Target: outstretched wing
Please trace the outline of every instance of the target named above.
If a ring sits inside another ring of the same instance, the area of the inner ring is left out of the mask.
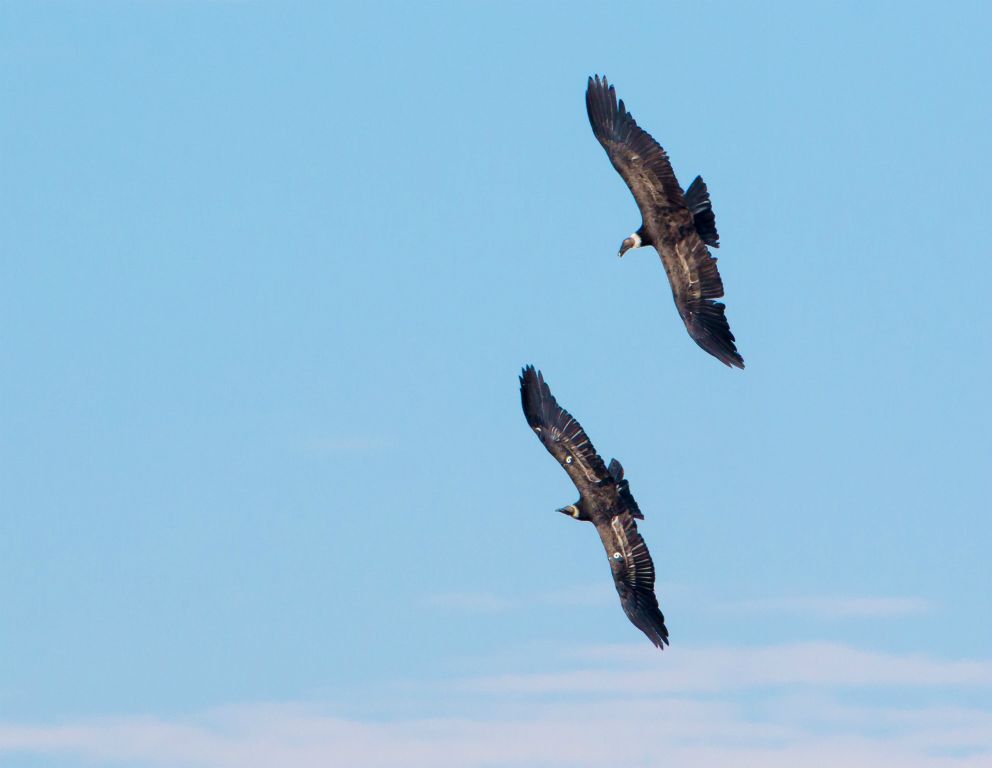
[[[725,315],[725,304],[713,300],[723,296],[724,290],[721,278],[717,268],[717,261],[710,253],[700,236],[695,232],[689,232],[672,245],[657,246],[668,273],[676,305],[690,335],[700,347],[727,365],[744,369],[744,362],[735,345],[735,339]]]
[[[653,137],[637,125],[631,114],[627,112],[622,99],[618,103],[614,87],[598,76],[589,78],[586,96],[587,112],[593,132],[606,151],[612,164],[630,188],[645,220],[660,210],[687,207],[683,192],[676,178],[667,154]]]
[[[653,561],[630,513],[623,511],[611,518],[608,523],[600,523],[597,527],[608,555],[615,584],[624,611],[632,623],[643,632],[659,649],[668,644],[668,631],[654,591],[655,573]]]
[[[562,466],[580,491],[599,485],[612,479],[602,459],[597,453],[582,427],[570,414],[558,405],[541,373],[532,366],[525,366],[520,377],[522,407],[528,423],[546,448]]]

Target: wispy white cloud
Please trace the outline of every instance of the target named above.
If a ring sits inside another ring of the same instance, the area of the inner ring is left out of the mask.
[[[431,595],[423,599],[427,606],[469,613],[501,613],[511,610],[515,605],[514,600],[491,593],[477,592],[453,592]]]
[[[805,596],[764,599],[743,600],[721,603],[720,607],[724,610],[746,614],[782,614],[824,619],[842,619],[846,618],[867,619],[876,618],[883,619],[923,615],[931,612],[936,608],[932,602],[916,597],[839,597]]]
[[[649,701],[620,699],[594,707],[550,707],[523,718],[492,718],[484,721],[457,717],[380,722],[350,720],[296,707],[265,706],[206,713],[179,722],[160,719],[128,719],[49,727],[0,726],[0,750],[106,763],[134,763],[192,768],[259,768],[285,764],[300,768],[469,768],[569,766],[583,768],[616,763],[646,768],[660,764],[706,768],[729,765],[780,768],[838,766],[862,768],[895,765],[905,768],[988,768],[992,763],[992,720],[986,712],[922,710],[907,716],[886,710],[872,710],[868,716],[886,722],[885,733],[870,733],[857,722],[826,734],[818,731],[816,712],[794,713],[787,725],[758,720],[726,702],[671,699]],[[969,723],[965,733],[955,724],[962,719]]]
[[[305,440],[302,444],[303,449],[308,453],[320,456],[334,456],[371,455],[383,453],[393,449],[396,444],[396,439],[384,436],[339,436],[335,437],[316,437]]]
[[[259,768],[285,764],[300,768],[553,768],[586,768],[616,763],[643,768],[660,764],[704,768],[730,765],[769,768],[837,766],[848,768],[992,768],[992,708],[923,704],[911,706],[890,695],[886,706],[855,703],[837,687],[872,688],[871,701],[881,701],[886,690],[940,686],[955,693],[992,687],[992,660],[949,660],[913,654],[884,654],[833,644],[804,644],[763,648],[723,648],[643,653],[631,647],[592,648],[572,656],[579,669],[560,675],[513,676],[470,681],[476,715],[452,712],[434,717],[353,718],[312,706],[272,705],[234,707],[177,718],[123,718],[50,725],[0,724],[0,757],[17,753],[102,764],[165,765],[181,768]]]
[[[537,593],[532,600],[538,605],[548,605],[595,606],[608,604],[612,605],[618,598],[615,588],[606,578],[604,581],[592,584]]]
[[[862,650],[847,645],[827,643],[797,643],[786,645],[756,647],[682,648],[674,646],[665,651],[666,658],[663,664],[651,661],[658,651],[642,646],[607,646],[579,651],[583,659],[597,663],[596,667],[562,672],[484,677],[464,682],[466,686],[492,692],[541,694],[556,693],[606,693],[621,691],[644,694],[724,692],[778,686],[819,686],[829,688],[859,688],[883,686],[912,687],[956,686],[971,687],[992,687],[992,660],[943,660],[919,654],[892,654]]]
[[[539,606],[560,605],[605,605],[617,599],[615,590],[610,584],[592,584],[566,589],[540,592],[512,597],[489,592],[456,592],[435,594],[424,598],[424,603],[429,606],[471,613],[500,613]]]

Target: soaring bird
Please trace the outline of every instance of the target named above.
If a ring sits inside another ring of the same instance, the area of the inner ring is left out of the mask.
[[[707,187],[699,175],[683,193],[665,151],[646,131],[638,126],[621,99],[618,103],[614,87],[598,76],[589,78],[586,96],[587,112],[593,132],[605,150],[612,164],[631,190],[643,218],[639,230],[623,240],[619,253],[621,258],[628,249],[653,245],[659,254],[669,279],[677,309],[690,335],[700,347],[727,365],[744,368],[744,362],[738,351],[721,303],[713,300],[723,296],[724,289],[716,263],[706,246],[719,247],[719,240]]]
[[[558,510],[578,520],[593,522],[603,543],[623,609],[630,621],[660,649],[668,643],[668,632],[654,591],[655,575],[653,562],[634,520],[644,518],[631,494],[620,462],[613,458],[608,467],[597,453],[581,425],[557,403],[541,373],[532,366],[525,366],[520,377],[522,407],[528,423],[545,447],[567,472],[580,494],[578,501]]]

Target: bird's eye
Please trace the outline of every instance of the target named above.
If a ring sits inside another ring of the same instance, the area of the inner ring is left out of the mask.
[[[571,455],[567,455],[565,459],[566,464],[570,464],[573,462],[573,458]]]
[[[623,558],[622,557],[621,553],[617,552],[613,553],[613,558],[616,560],[620,560]]]

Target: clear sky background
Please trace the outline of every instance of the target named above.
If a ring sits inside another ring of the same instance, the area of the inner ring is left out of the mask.
[[[987,3],[634,3],[346,4],[198,2],[9,3],[0,9],[0,761],[14,768],[56,766],[544,768],[551,765],[992,767],[990,336],[991,13]],[[729,319],[748,369],[732,372],[688,338],[653,250],[615,254],[640,221],[633,200],[592,135],[583,106],[587,76],[607,73],[639,122],[667,148],[683,186],[701,172],[714,198]],[[517,373],[534,362],[604,456],[621,458],[646,520],[639,526],[654,556],[673,645],[661,654],[622,615],[595,531],[553,511],[575,499],[574,487],[529,431],[519,408]]]

